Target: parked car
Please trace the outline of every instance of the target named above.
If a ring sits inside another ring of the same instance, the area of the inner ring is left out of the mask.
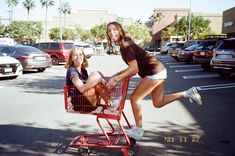
[[[166,54],[167,54],[169,49],[172,45],[176,43],[177,42],[169,42],[165,44],[161,49],[161,53]]]
[[[85,56],[88,58],[89,58],[94,55],[94,46],[92,44],[81,41],[75,41],[74,44],[75,46],[82,47],[84,51]]]
[[[1,52],[0,55],[0,78],[5,77],[17,78],[18,76],[22,74],[23,69],[21,63],[16,59],[12,57],[6,56],[4,56]]]
[[[186,48],[192,45],[199,44],[203,41],[201,40],[190,40],[185,42],[183,47]]]
[[[160,50],[161,49],[157,46],[155,45],[151,45],[144,48],[144,50],[151,52],[159,52]]]
[[[199,63],[200,63],[202,68],[206,70],[210,70],[211,69],[210,62],[211,59],[213,54],[213,49],[218,45],[219,41],[220,40],[214,39],[212,40],[207,40],[201,41],[203,42],[199,44],[197,48],[193,54],[193,58],[194,62]]]
[[[96,54],[103,54],[105,51],[105,47],[103,42],[98,42],[94,44],[94,47]],[[114,49],[114,54],[116,52],[114,48],[113,51]]]
[[[70,50],[74,47],[74,43],[72,42],[40,42],[42,43],[38,43],[31,45],[47,53],[51,56],[52,61],[52,65],[57,65],[61,62],[66,62],[69,55]]]
[[[177,61],[178,59],[178,57],[177,56],[180,50],[184,49],[184,42],[177,42],[173,44],[172,45],[168,50],[168,55],[176,59]]]
[[[168,54],[170,48],[174,47],[179,43],[185,43],[183,41],[180,41],[176,42],[169,42],[164,45],[161,49],[161,53],[166,54]]]
[[[52,66],[52,61],[49,54],[46,53],[36,48],[31,46],[26,46],[16,45],[14,46],[1,46],[0,48],[0,52],[4,55],[10,56],[13,57],[19,61],[23,67],[23,71],[25,71],[33,69],[37,69],[39,73],[40,72],[44,72],[46,68],[48,68]]]
[[[198,46],[200,44],[194,44],[182,50],[180,50],[177,56],[177,57],[179,61],[183,61],[187,63],[193,62],[193,54]]]
[[[231,38],[229,39],[225,39],[221,41],[220,45],[214,50],[213,55],[213,56],[210,63],[212,68],[222,77],[229,77],[234,71],[235,73],[235,38]]]

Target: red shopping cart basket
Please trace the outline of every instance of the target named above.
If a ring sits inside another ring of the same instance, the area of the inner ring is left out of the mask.
[[[136,143],[135,139],[129,138],[125,132],[123,127],[121,123],[121,117],[123,116],[126,123],[129,128],[131,128],[130,124],[125,115],[123,110],[127,94],[129,82],[129,78],[118,82],[114,88],[110,92],[110,97],[120,104],[117,109],[112,109],[109,107],[102,105],[95,107],[90,104],[86,97],[77,91],[76,88],[69,86],[64,85],[64,102],[66,111],[72,113],[85,114],[96,115],[96,120],[100,128],[102,133],[98,134],[94,134],[88,135],[88,134],[76,136],[70,143],[69,147],[77,148],[86,154],[89,154],[90,150],[89,147],[115,148],[120,148],[124,156],[129,156],[134,154],[128,149]],[[114,126],[111,121],[117,121],[118,126]],[[103,126],[108,126],[108,130]],[[107,121],[102,123],[101,120]],[[99,111],[96,110],[99,109]]]

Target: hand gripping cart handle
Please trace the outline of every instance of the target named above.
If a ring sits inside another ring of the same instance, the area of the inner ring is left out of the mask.
[[[136,141],[132,138],[129,138],[125,132],[123,127],[121,123],[121,117],[123,116],[126,123],[129,128],[131,127],[127,118],[123,110],[124,108],[126,98],[130,79],[128,78],[117,83],[114,89],[111,90],[110,96],[114,99],[119,102],[119,106],[115,111],[103,105],[98,107],[101,108],[99,112],[94,111],[97,107],[92,106],[82,94],[77,93],[78,91],[73,87],[64,85],[64,98],[65,110],[69,113],[88,114],[92,115],[96,115],[96,120],[100,128],[102,133],[98,134],[86,135],[78,135],[70,142],[69,147],[77,148],[85,154],[91,153],[89,147],[113,148],[120,148],[124,156],[129,156],[134,154],[129,150],[130,147],[135,145]],[[116,121],[118,126],[114,126],[112,121]],[[105,126],[110,128],[104,128]],[[101,122],[103,120],[106,122]]]

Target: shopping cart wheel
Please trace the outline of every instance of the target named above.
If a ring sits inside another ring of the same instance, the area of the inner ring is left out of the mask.
[[[83,146],[78,149],[78,153],[82,154],[84,156],[89,155],[91,151],[91,149],[87,146]]]
[[[134,156],[134,152],[130,150],[128,152],[129,156]]]
[[[131,137],[129,138],[130,142],[130,146],[134,146],[136,144],[136,140],[133,138]]]

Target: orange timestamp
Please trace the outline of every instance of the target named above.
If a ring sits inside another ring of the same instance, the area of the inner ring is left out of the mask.
[[[177,142],[184,143],[190,142],[193,143],[197,143],[199,142],[201,137],[196,135],[192,135],[190,136],[165,136],[164,138],[164,142],[171,143]]]

